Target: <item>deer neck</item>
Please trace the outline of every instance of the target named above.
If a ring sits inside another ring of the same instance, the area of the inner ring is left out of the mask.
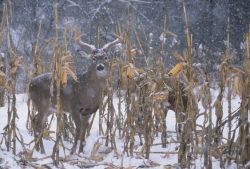
[[[84,85],[80,85],[82,86],[86,85],[91,87],[95,89],[96,90],[102,89],[101,90],[105,87],[106,83],[107,75],[103,76],[98,76],[96,69],[94,66],[90,66],[88,71],[84,74],[79,76],[79,82]]]

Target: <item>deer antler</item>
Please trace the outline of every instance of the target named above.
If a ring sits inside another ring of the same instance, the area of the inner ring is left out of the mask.
[[[82,47],[89,47],[87,48],[91,49],[91,51],[95,50],[97,48],[95,46],[84,42],[80,40],[81,41],[76,42]]]
[[[75,34],[74,39],[76,43],[77,43],[82,47],[87,47],[92,51],[96,49],[97,48],[93,45],[86,43],[82,41],[81,40],[81,34],[80,29],[76,29],[75,32]]]
[[[102,51],[103,49],[104,51],[108,49],[112,46],[120,42],[121,42],[121,38],[118,38],[113,41],[106,44],[102,47]]]

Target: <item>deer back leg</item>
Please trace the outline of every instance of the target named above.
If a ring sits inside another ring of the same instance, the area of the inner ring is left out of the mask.
[[[70,154],[74,154],[76,151],[77,143],[80,138],[81,124],[80,116],[73,114],[72,113],[72,118],[75,124],[75,129],[74,142],[72,147],[71,150]]]
[[[42,110],[40,109],[39,108],[37,116],[36,114],[33,120],[32,120],[34,133],[35,145],[36,150],[38,151],[40,150],[42,154],[45,154],[45,151],[42,139],[43,135],[43,131],[45,127],[45,122],[48,116],[48,113],[44,113],[44,114],[41,112],[47,112],[47,110]]]

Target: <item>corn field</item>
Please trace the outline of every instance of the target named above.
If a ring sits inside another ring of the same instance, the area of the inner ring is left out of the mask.
[[[98,111],[93,113],[89,120],[86,136],[88,138],[96,123],[97,128],[96,139],[91,148],[91,154],[87,157],[82,153],[69,154],[70,149],[67,145],[72,145],[76,134],[75,125],[70,114],[63,112],[60,97],[60,88],[67,84],[69,78],[77,80],[72,54],[68,46],[81,36],[80,28],[73,28],[63,27],[63,31],[59,30],[58,21],[58,10],[55,2],[54,9],[54,35],[43,49],[39,48],[41,26],[39,26],[37,37],[32,47],[32,58],[33,70],[27,70],[29,79],[44,73],[48,69],[52,72],[52,82],[49,90],[56,92],[56,111],[48,119],[42,131],[37,137],[33,137],[36,121],[42,119],[36,119],[36,109],[29,98],[27,98],[27,119],[25,119],[25,127],[32,139],[27,140],[17,124],[18,119],[22,118],[22,112],[17,110],[16,92],[18,69],[26,69],[26,65],[22,64],[22,57],[15,48],[13,44],[13,38],[9,26],[12,19],[11,3],[5,3],[0,35],[0,46],[5,39],[8,43],[7,63],[0,61],[0,85],[1,105],[6,106],[7,121],[0,136],[0,152],[9,152],[19,157],[16,161],[20,166],[32,168],[51,168],[55,166],[59,168],[67,168],[72,165],[82,168],[92,168],[100,166],[107,168],[152,168],[156,167],[169,168],[214,168],[212,163],[216,160],[220,168],[226,168],[232,164],[240,168],[250,168],[250,162],[250,72],[250,24],[249,30],[245,35],[245,43],[244,64],[236,67],[231,60],[233,52],[230,47],[230,33],[225,37],[227,45],[225,51],[220,55],[222,59],[217,72],[209,72],[204,66],[195,64],[193,56],[194,51],[192,34],[190,33],[185,1],[183,1],[183,14],[186,50],[180,51],[175,51],[173,55],[175,62],[171,67],[164,66],[164,55],[167,51],[164,47],[164,41],[161,45],[161,51],[158,51],[151,46],[150,36],[146,35],[142,38],[147,40],[147,47],[142,47],[140,34],[135,30],[131,29],[129,15],[124,23],[117,23],[116,30],[114,37],[120,38],[119,51],[115,54],[110,51],[109,71],[105,89],[103,90]],[[153,160],[140,166],[126,166],[123,160],[127,157],[149,160],[158,153],[161,157],[167,159],[172,156],[176,157],[176,165],[171,164],[162,166]],[[53,145],[52,153],[37,159],[37,157],[41,150],[46,148],[39,145],[40,139],[49,140]],[[53,48],[50,58],[49,68],[45,66],[41,51]],[[102,161],[112,152],[117,159],[121,159],[120,165]],[[166,16],[163,20],[164,26],[162,30],[164,36],[177,36],[172,32],[168,31]],[[167,129],[169,114],[174,114],[174,130]],[[96,30],[96,45],[101,46],[99,30]],[[236,97],[240,101],[236,106],[233,102]],[[202,162],[198,166],[196,162],[200,158]],[[136,41],[131,40],[132,35],[136,37]],[[137,61],[140,56],[144,62]],[[38,162],[47,159],[47,163]],[[21,149],[17,149],[17,145],[21,145]],[[86,139],[86,144],[91,140]],[[172,150],[168,147],[176,147]],[[2,164],[0,160],[0,169]]]

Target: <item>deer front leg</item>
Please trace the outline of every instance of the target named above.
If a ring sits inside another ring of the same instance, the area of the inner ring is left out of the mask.
[[[76,151],[77,143],[80,137],[79,138],[80,134],[80,130],[77,126],[76,129],[74,140],[74,143],[71,149],[70,155],[71,153],[71,155],[75,153]]]
[[[79,153],[83,152],[84,143],[85,141],[85,137],[89,122],[89,115],[83,115],[81,118],[81,127],[80,142]]]

